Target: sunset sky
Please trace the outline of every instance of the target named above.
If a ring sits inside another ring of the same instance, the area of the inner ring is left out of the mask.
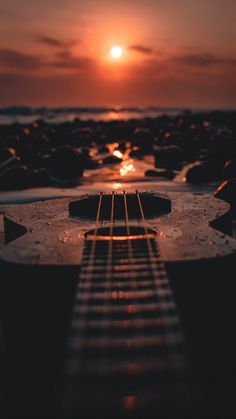
[[[236,0],[68,0],[0,0],[0,106],[16,105],[79,106],[121,105],[130,106],[145,106],[236,107]],[[123,47],[123,54],[119,59],[112,58],[108,51],[114,46]]]

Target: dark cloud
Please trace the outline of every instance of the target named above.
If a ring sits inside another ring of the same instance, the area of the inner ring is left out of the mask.
[[[203,54],[184,54],[173,58],[174,61],[177,62],[194,66],[201,67],[211,67],[221,65],[235,65],[236,63],[236,59],[232,58],[224,58],[207,53]]]
[[[40,58],[36,56],[28,54],[23,53],[15,50],[7,49],[0,49],[0,64],[4,67],[19,69],[35,70],[36,69],[40,68],[42,64]]]
[[[66,69],[73,70],[87,68],[91,66],[93,62],[93,60],[87,57],[75,57],[67,50],[59,52],[55,55],[54,59],[47,63],[47,65],[60,69]]]
[[[49,46],[55,47],[58,48],[62,48],[70,46],[74,44],[74,42],[69,42],[63,41],[59,39],[53,37],[47,36],[42,36],[38,38],[38,41]]]
[[[131,45],[129,48],[129,49],[146,55],[150,55],[154,53],[153,49],[147,46],[143,45],[136,44],[138,45]]]
[[[0,49],[0,66],[14,71],[21,70],[29,71],[42,69],[45,68],[50,68],[66,70],[71,71],[79,70],[93,66],[93,60],[87,57],[76,57],[72,55],[68,48],[53,54],[50,59],[45,56],[43,57],[27,54],[14,50]]]

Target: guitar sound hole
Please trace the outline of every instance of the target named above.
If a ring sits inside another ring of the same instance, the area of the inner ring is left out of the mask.
[[[95,220],[96,219],[99,206],[99,201],[101,200],[99,219],[102,220],[109,221],[111,217],[111,210],[113,197],[112,192],[101,196],[99,194],[87,196],[75,201],[70,202],[69,209],[70,216]],[[129,219],[141,219],[140,207],[137,193],[126,193],[124,198],[124,194],[120,193],[114,193],[114,220],[125,220],[125,198],[126,201]],[[171,212],[171,201],[166,196],[149,193],[139,193],[139,197],[140,197],[144,214],[146,218],[151,218]]]
[[[156,233],[153,229],[145,229],[141,227],[135,226],[129,226],[128,230],[126,226],[113,226],[113,228],[108,227],[104,227],[96,229],[91,230],[86,233],[85,236],[89,241],[94,239],[99,240],[132,240],[152,238],[155,237]]]

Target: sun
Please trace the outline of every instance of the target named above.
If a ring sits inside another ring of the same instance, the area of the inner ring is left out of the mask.
[[[122,47],[118,46],[114,46],[110,49],[110,53],[111,57],[116,59],[121,58],[123,54],[123,50]]]

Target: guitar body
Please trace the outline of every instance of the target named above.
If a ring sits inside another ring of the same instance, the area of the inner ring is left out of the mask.
[[[4,216],[6,245],[0,255],[4,277],[1,284],[3,322],[8,351],[7,384],[8,399],[15,401],[6,407],[13,417],[60,417],[65,418],[90,417],[196,417],[210,415],[221,417],[226,411],[231,414],[234,408],[231,386],[224,386],[225,378],[234,377],[234,345],[230,333],[234,314],[233,297],[233,276],[225,274],[227,268],[234,269],[236,242],[230,235],[230,209],[227,203],[207,195],[169,192],[168,196],[156,193],[122,192],[108,194],[84,195],[75,200],[66,198],[32,204],[8,209]]]
[[[75,201],[67,198],[46,201],[9,208],[4,216],[6,243],[13,241],[1,251],[1,258],[5,261],[12,263],[30,265],[56,265],[79,266],[81,262],[85,234],[95,227],[98,195],[90,196],[84,195]],[[188,193],[169,192],[167,196],[148,193],[142,195],[147,197],[147,206],[154,206],[150,218],[146,218],[145,222],[147,226],[157,232],[157,238],[162,256],[163,262],[181,262],[213,258],[231,254],[236,251],[236,241],[222,231],[228,232],[228,213],[230,208],[228,203],[214,198],[210,195],[204,195]],[[162,210],[158,209],[158,198],[163,198],[163,201],[168,208]],[[108,215],[101,225],[109,225],[109,217]],[[149,203],[150,195],[156,196],[156,201]],[[131,215],[131,224],[136,226],[137,222]],[[110,203],[106,203],[108,213]]]

